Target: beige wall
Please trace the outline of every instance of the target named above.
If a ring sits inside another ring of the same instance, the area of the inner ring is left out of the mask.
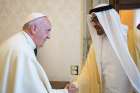
[[[52,20],[53,25],[52,38],[47,42],[43,48],[44,49],[40,49],[39,53],[39,57],[38,55],[40,62],[47,65],[44,65],[45,69],[49,72],[48,74],[51,80],[69,80],[71,79],[70,70],[70,66],[74,64],[80,64],[80,55],[81,57],[80,50],[80,39],[81,33],[80,29],[81,19],[80,13],[81,15],[81,0],[48,0],[47,8]]]
[[[81,0],[0,0],[0,42],[1,42],[6,39],[13,34],[21,30],[22,25],[24,20],[24,16],[32,12],[41,12],[46,13],[50,16],[49,17],[51,20],[53,28],[51,34],[51,39],[46,42],[43,48],[39,50],[38,57],[38,58],[45,69],[47,73],[50,80],[69,80],[73,77],[70,74],[70,66],[74,64],[78,64],[79,66],[81,59],[80,49],[81,45],[80,43],[81,35]]]

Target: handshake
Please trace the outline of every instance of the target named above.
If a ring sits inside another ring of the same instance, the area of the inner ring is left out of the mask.
[[[70,83],[66,85],[65,88],[66,89],[68,90],[68,93],[78,93],[78,86],[77,88],[76,84]]]

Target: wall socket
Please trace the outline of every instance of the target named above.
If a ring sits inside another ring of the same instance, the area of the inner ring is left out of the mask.
[[[79,73],[79,66],[77,65],[71,65],[70,69],[71,73],[71,75],[78,75]]]

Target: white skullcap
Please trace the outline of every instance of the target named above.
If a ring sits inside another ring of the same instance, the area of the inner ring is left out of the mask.
[[[41,17],[43,17],[47,16],[47,15],[40,13],[32,13],[26,17],[24,23],[25,24],[32,21]]]

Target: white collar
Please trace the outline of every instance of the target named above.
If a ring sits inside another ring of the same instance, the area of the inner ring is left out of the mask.
[[[30,36],[25,32],[23,30],[23,33],[27,41],[33,50],[34,48],[35,50],[36,46],[34,42]]]

